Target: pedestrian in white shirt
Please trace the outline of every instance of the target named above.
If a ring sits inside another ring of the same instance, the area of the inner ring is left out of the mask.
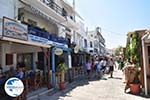
[[[116,67],[115,63],[112,58],[110,58],[109,62],[109,66],[110,76],[112,79],[113,77],[114,65]]]
[[[86,64],[87,73],[88,77],[89,80],[90,77],[91,67],[92,65],[90,59]]]

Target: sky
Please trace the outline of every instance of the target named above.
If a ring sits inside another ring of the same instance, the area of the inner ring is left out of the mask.
[[[150,27],[150,0],[75,0],[76,10],[84,19],[84,22],[86,22],[86,26],[87,26],[89,30],[94,30],[96,26],[97,26],[101,27],[102,31],[102,34],[106,41],[106,47],[110,49],[113,48],[115,48],[119,46],[125,46],[126,44],[126,35],[128,32],[143,29],[149,29]],[[73,0],[67,0],[71,3],[72,3]]]

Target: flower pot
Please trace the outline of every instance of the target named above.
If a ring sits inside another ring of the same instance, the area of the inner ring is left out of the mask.
[[[61,82],[59,85],[60,90],[64,90],[65,88],[65,82]]]
[[[130,84],[130,90],[132,94],[139,94],[140,92],[140,84]]]

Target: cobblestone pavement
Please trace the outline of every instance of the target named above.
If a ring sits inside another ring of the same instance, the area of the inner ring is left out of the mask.
[[[104,76],[104,78],[100,80],[96,80],[94,79],[89,81],[86,79],[79,80],[75,82],[74,82],[68,86],[65,90],[57,92],[53,94],[46,94],[41,96],[37,99],[34,100],[146,100],[150,99],[150,98],[145,98],[140,96],[136,96],[128,93],[124,93],[124,85],[122,79],[122,72],[120,71],[115,71],[114,74],[114,78],[109,78],[109,76],[108,75]]]

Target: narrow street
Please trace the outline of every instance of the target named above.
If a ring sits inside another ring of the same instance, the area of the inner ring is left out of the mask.
[[[104,76],[104,78],[100,80],[91,80],[89,81],[85,79],[79,80],[69,85],[68,86],[66,90],[57,92],[58,93],[52,94],[46,94],[41,96],[37,99],[34,100],[147,100],[147,98],[142,97],[133,95],[128,93],[124,93],[124,86],[122,78],[123,76],[122,72],[117,70],[117,71],[114,72],[114,78],[109,78],[109,76],[108,75]]]

